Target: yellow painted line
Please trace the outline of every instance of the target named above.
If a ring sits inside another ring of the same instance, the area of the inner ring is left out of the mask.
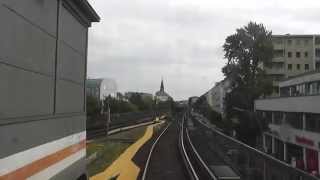
[[[132,159],[139,149],[151,138],[153,134],[153,127],[159,124],[153,124],[148,126],[144,135],[144,136],[137,141],[133,144],[120,155],[118,159],[117,159],[104,171],[90,178],[90,180],[107,180],[113,177],[114,177],[118,176],[116,180],[136,180],[139,174],[140,170],[141,169],[137,166],[136,166]]]

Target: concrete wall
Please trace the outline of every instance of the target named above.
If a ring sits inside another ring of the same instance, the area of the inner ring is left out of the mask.
[[[291,97],[276,98],[260,99],[255,101],[255,109],[258,110],[274,111],[295,112],[303,112],[316,113],[320,113],[320,109],[318,105],[320,101],[320,96],[318,95],[316,96],[311,96]]]

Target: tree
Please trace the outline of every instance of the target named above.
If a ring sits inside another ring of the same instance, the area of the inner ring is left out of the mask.
[[[250,22],[245,26],[236,30],[236,33],[227,37],[224,45],[223,46],[225,53],[225,58],[228,60],[222,71],[227,78],[231,81],[231,92],[226,95],[226,104],[227,118],[231,119],[236,116],[239,120],[238,133],[245,132],[249,131],[242,128],[252,127],[253,131],[256,129],[255,121],[251,119],[254,116],[248,115],[253,112],[254,106],[254,100],[261,96],[263,96],[272,93],[272,81],[265,73],[262,67],[270,65],[273,55],[272,32],[267,30],[263,24],[258,24],[254,22]],[[246,138],[253,138],[251,137],[244,136],[244,140],[248,140]],[[253,132],[251,133],[255,134],[258,132]]]
[[[130,102],[126,101],[122,99],[119,99],[109,96],[105,98],[103,102],[104,104],[104,111],[108,111],[107,110],[109,104],[111,114],[116,113],[120,113],[133,112],[138,111],[138,109],[136,105],[135,105]]]
[[[151,110],[152,108],[153,102],[152,97],[144,96],[143,96],[139,93],[134,93],[130,96],[129,100],[132,104],[136,105],[140,111],[142,111]]]
[[[87,114],[88,116],[93,117],[97,116],[100,112],[101,110],[100,101],[96,98],[92,96],[87,96],[86,103]]]

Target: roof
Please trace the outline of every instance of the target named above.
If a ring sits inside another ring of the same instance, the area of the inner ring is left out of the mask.
[[[293,79],[304,76],[315,74],[320,73],[320,70],[313,70],[315,71],[311,71],[303,73],[293,76],[290,77],[282,80],[279,81],[282,82]]]
[[[292,38],[310,38],[314,36],[320,36],[320,35],[314,34],[284,34],[282,35],[272,35],[272,37],[277,38],[291,37]]]
[[[170,97],[171,96],[166,93],[167,92],[162,91],[158,91],[154,94],[157,96],[166,96]]]
[[[101,82],[102,84],[103,79],[87,79],[86,84],[87,87],[95,87],[99,86],[100,87]]]
[[[289,78],[279,82],[279,87],[286,87],[299,84],[310,82],[319,81],[320,79],[320,71],[312,71],[305,73],[295,76]]]
[[[100,17],[99,16],[93,8],[88,2],[87,0],[71,0],[73,5],[77,6],[90,22],[98,22],[100,21]],[[70,4],[70,0],[69,0],[64,1]]]

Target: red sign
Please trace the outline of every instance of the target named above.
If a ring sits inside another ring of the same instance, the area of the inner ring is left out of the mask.
[[[302,137],[296,136],[295,138],[297,143],[298,143],[310,146],[314,146],[314,141],[311,140],[304,137]]]

